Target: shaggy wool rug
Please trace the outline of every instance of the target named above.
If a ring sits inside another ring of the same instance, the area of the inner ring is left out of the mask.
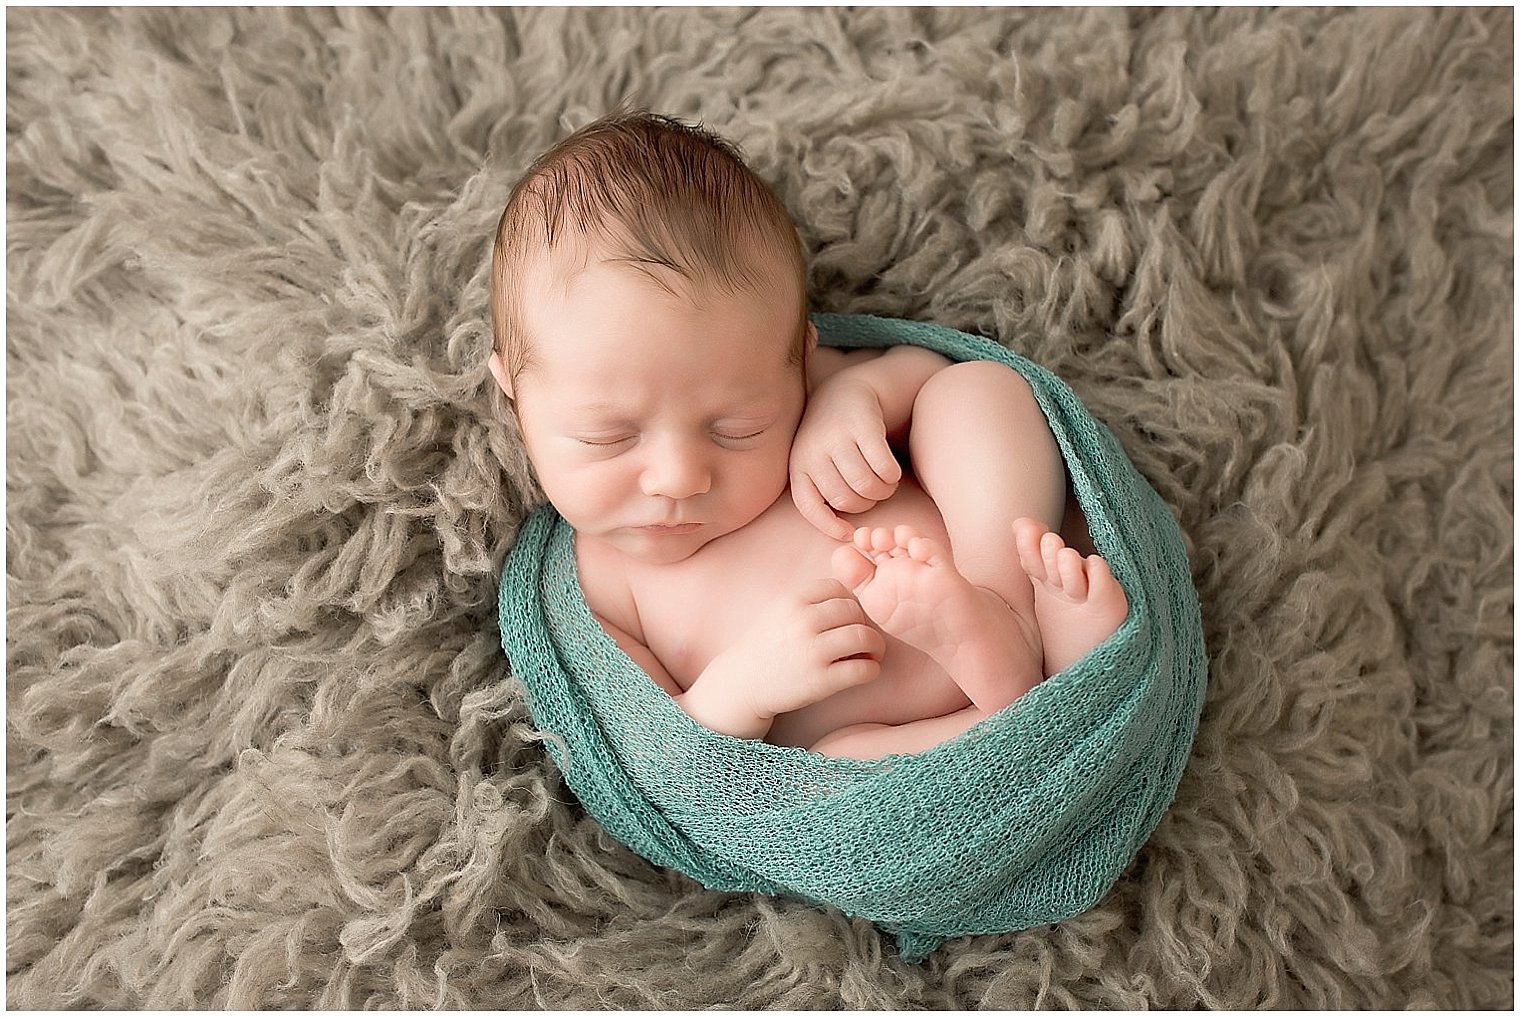
[[[1502,1007],[1513,1003],[1512,11],[1047,11],[775,9],[7,11],[7,1002],[14,1007]],[[1172,809],[1112,891],[1086,915],[1017,934],[959,939],[912,966],[868,923],[784,900],[708,891],[627,851],[584,815],[548,759],[497,640],[497,574],[519,524],[540,495],[487,371],[489,239],[509,187],[534,154],[624,98],[711,126],[736,142],[799,218],[816,309],[918,318],[990,337],[1056,371],[1108,425],[1180,520],[1202,604],[1211,668],[1200,733]]]

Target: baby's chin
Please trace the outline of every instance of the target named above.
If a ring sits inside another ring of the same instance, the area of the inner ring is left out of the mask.
[[[642,532],[635,530],[623,530],[597,536],[600,542],[614,548],[633,561],[649,565],[674,565],[692,557],[714,540],[729,531],[711,531],[710,524],[690,533],[663,534]]]

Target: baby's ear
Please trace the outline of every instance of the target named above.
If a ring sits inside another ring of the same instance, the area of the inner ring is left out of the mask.
[[[512,380],[498,352],[493,352],[490,357],[488,363],[489,368],[499,387],[509,401],[514,399]]]
[[[803,332],[803,375],[807,374],[813,366],[813,351],[818,350],[818,331],[813,326],[813,322],[807,322],[807,328]]]

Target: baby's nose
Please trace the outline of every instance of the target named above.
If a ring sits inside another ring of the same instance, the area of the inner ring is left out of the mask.
[[[673,442],[653,451],[643,473],[642,484],[645,495],[682,499],[705,493],[710,489],[711,476],[705,458],[698,453]]]

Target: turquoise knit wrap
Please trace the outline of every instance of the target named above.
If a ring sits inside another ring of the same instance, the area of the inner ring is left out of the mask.
[[[1052,373],[987,340],[933,325],[863,316],[814,315],[822,343],[845,348],[918,344],[960,361],[982,359],[1005,363],[1028,379],[1057,439],[1096,548],[1126,591],[1131,611],[1119,630],[1076,664],[1051,677],[998,714],[926,752],[871,761],[840,759],[715,733],[696,724],[625,655],[591,615],[579,585],[571,530],[548,505],[525,520],[502,574],[499,609],[502,643],[553,759],[586,809],[616,838],[655,864],[680,870],[711,889],[784,895],[864,917],[897,936],[903,958],[921,960],[945,938],[1020,930],[1078,914],[1098,901],[1137,852],[1175,793],[1197,726],[1207,672],[1199,608],[1178,526],[1109,432]]]

